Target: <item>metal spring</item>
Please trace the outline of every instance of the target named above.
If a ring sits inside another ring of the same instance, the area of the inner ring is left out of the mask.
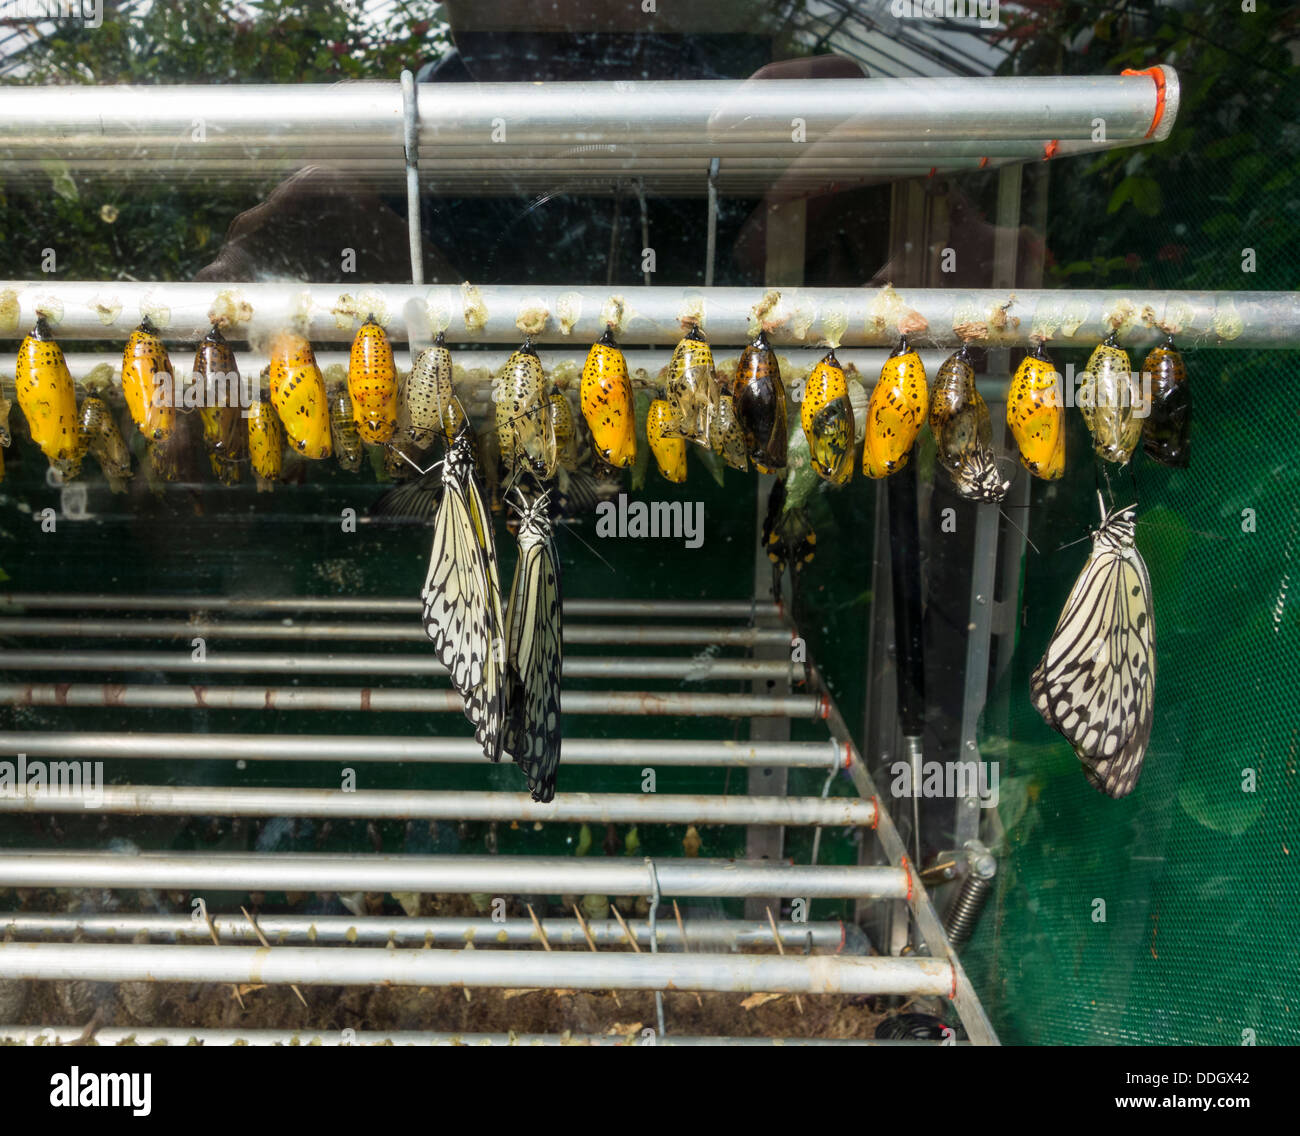
[[[945,930],[952,946],[956,948],[965,944],[970,938],[991,891],[991,881],[969,873],[963,881],[961,887],[950,906],[945,917]]]

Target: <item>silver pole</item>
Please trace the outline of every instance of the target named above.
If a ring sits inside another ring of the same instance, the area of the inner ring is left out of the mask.
[[[268,640],[325,640],[407,642],[429,642],[417,620],[404,623],[315,623],[236,621],[105,619],[64,619],[0,617],[0,635],[122,638],[222,638]],[[564,642],[573,645],[710,645],[750,647],[758,643],[790,643],[790,633],[786,630],[712,626],[681,626],[585,625],[565,624]]]
[[[12,942],[0,944],[0,978],[35,980],[214,982],[315,985],[363,985],[650,990],[674,989],[720,992],[778,991],[805,994],[886,994],[947,996],[953,988],[953,969],[950,963],[925,957],[787,956],[515,950],[394,950],[382,948],[329,949],[297,947],[193,946]]]
[[[646,1044],[678,1047],[729,1046],[760,1047],[813,1047],[830,1046],[931,1047],[946,1044],[941,1042],[900,1040],[743,1037],[673,1035],[648,1039],[640,1035],[491,1033],[396,1031],[336,1031],[250,1030],[197,1028],[105,1027],[94,1031],[94,1040],[99,1046],[136,1045],[165,1045],[186,1046],[197,1043],[205,1047],[248,1046],[567,1046],[631,1047]],[[84,1027],[0,1025],[0,1042],[27,1045],[69,1044],[78,1042],[84,1034]]]
[[[30,758],[61,760],[112,759],[291,761],[339,763],[404,762],[483,764],[482,748],[471,738],[264,734],[0,731],[0,754],[25,754]],[[596,738],[565,738],[562,757],[566,765],[682,767],[710,766],[747,767],[756,765],[826,769],[842,765],[844,752],[837,744],[825,742],[686,741]]]
[[[446,676],[447,668],[428,655],[303,654],[220,652],[196,660],[190,652],[112,651],[46,651],[0,650],[0,670],[19,672],[34,670],[55,670],[66,673],[82,671],[152,671],[222,673],[265,673],[398,676]],[[802,677],[803,665],[770,660],[707,657],[695,658],[631,658],[571,655],[563,660],[564,678],[654,678],[701,682],[725,680],[784,679],[793,671]]]
[[[802,118],[808,148],[834,141],[849,145],[891,140],[1090,139],[1094,117],[1104,118],[1112,140],[1142,140],[1153,124],[1157,89],[1149,76],[1104,76],[891,78],[818,80],[501,83],[447,85],[419,124],[420,144],[444,153],[487,151],[494,143],[504,156],[530,156],[538,146],[570,147],[737,144],[755,150],[791,142],[791,116]],[[339,146],[401,154],[403,123],[401,89],[390,81],[340,84],[281,84],[6,88],[0,96],[0,152],[5,158],[95,155],[141,165],[149,155],[201,159],[215,145],[242,152],[296,146],[323,158]],[[1178,74],[1166,66],[1166,109],[1154,140],[1168,136],[1176,113]]]
[[[534,821],[576,823],[654,823],[712,825],[801,825],[874,827],[877,820],[875,802],[857,798],[796,798],[741,796],[564,793],[548,804],[540,805],[527,793],[460,791],[282,789],[217,786],[90,785],[82,781],[76,793],[28,786],[16,795],[0,792],[0,813],[60,813],[93,811],[137,816],[347,817],[495,821]]]
[[[0,684],[0,705],[72,708],[103,707],[229,710],[460,713],[464,707],[460,695],[451,689],[426,690],[408,689],[275,687],[191,685],[127,685],[112,683]],[[810,719],[820,717],[825,707],[821,696],[774,696],[694,692],[566,691],[561,696],[562,709],[568,714],[694,717],[788,717]]]
[[[348,916],[281,916],[258,914],[257,925],[272,944],[339,944],[417,946],[462,946],[466,944],[541,944],[532,919],[441,918],[355,918]],[[106,938],[129,942],[140,930],[162,940],[210,944],[207,923],[187,915],[104,915],[1,913],[0,912],[0,939],[9,930],[18,939],[71,938],[77,931],[92,939]],[[691,919],[687,938],[692,948],[738,949],[773,945],[768,922]],[[778,923],[783,944],[800,950],[809,944],[821,952],[863,954],[869,948],[857,929],[837,921],[800,924]],[[587,943],[580,924],[575,919],[541,919],[540,923],[550,945],[582,947]],[[212,914],[212,922],[223,944],[260,943],[253,926],[244,918]],[[627,946],[629,940],[616,920],[587,921],[587,929],[598,946]],[[656,931],[661,946],[680,951],[686,946],[675,924],[658,923]],[[650,945],[648,921],[629,921],[628,927],[640,946]]]
[[[403,147],[406,178],[408,223],[412,284],[419,285],[424,283],[419,178],[419,132],[418,93],[413,72],[404,69],[400,74],[403,108]]]
[[[488,412],[494,378],[511,353],[502,350],[490,349],[459,352],[457,388],[475,415]],[[644,608],[654,608],[661,617],[677,618],[674,603],[646,601],[565,601],[566,615],[648,614]],[[623,350],[634,389],[659,390],[658,374],[668,363],[672,352],[668,348]],[[120,355],[72,351],[64,356],[74,379],[83,380],[95,369],[107,366],[112,370],[113,396],[120,397]],[[842,365],[857,367],[858,379],[870,390],[890,352],[883,348],[849,348],[836,351]],[[809,371],[825,354],[825,347],[809,348],[785,345],[778,351],[783,377]],[[587,352],[565,348],[544,348],[543,363],[549,370],[569,365],[581,369]],[[1009,379],[1005,374],[977,377],[977,388],[989,402],[1004,401]],[[268,365],[268,358],[257,352],[238,352],[238,361],[244,375],[255,375]],[[927,374],[933,375],[951,353],[949,349],[917,351]],[[347,367],[348,353],[335,351],[316,351],[317,362],[323,368],[333,364]],[[734,365],[739,353],[723,349],[714,352],[720,366]],[[395,350],[395,360],[400,370],[409,370],[409,355]],[[683,606],[709,608],[709,601],[683,601]],[[608,610],[586,611],[582,605],[604,603]],[[12,377],[3,377],[0,384],[12,392]],[[721,608],[734,607],[739,601],[721,601]],[[748,617],[752,603],[745,602],[743,615]],[[366,600],[339,600],[340,604],[351,602],[366,604]],[[571,402],[576,396],[576,387],[569,387]],[[715,618],[727,613],[716,610]],[[578,606],[570,612],[570,603]]]
[[[654,888],[644,862],[617,858],[514,856],[410,856],[307,854],[144,853],[134,856],[97,852],[16,852],[0,853],[0,887],[127,888],[186,889],[192,891],[400,891],[500,895],[559,893],[650,896]],[[800,866],[767,861],[680,859],[655,861],[662,895],[722,897],[774,896],[830,898],[865,896],[894,899],[907,897],[909,876],[901,869],[882,866]]]
[[[448,340],[516,344],[522,336],[515,322],[522,305],[540,299],[553,314],[563,297],[578,316],[567,336],[549,319],[537,342],[589,344],[603,332],[601,310],[612,293],[623,296],[629,317],[620,337],[630,343],[673,345],[681,338],[680,316],[692,298],[703,303],[703,330],[716,345],[746,343],[751,311],[765,293],[757,288],[684,289],[671,287],[482,286],[477,294],[487,322],[470,336],[463,329],[464,300],[460,287],[399,285],[265,284],[219,285],[187,282],[73,282],[44,280],[0,282],[0,289],[16,291],[17,319],[7,324],[11,340],[25,333],[35,322],[38,307],[54,315],[55,333],[62,339],[124,340],[146,309],[173,339],[197,339],[209,328],[209,312],[220,295],[237,296],[254,312],[249,322],[232,329],[232,336],[255,335],[288,323],[305,312],[305,334],[316,343],[349,341],[356,331],[353,321],[340,321],[334,312],[355,306],[354,294],[363,289],[376,313],[388,316],[387,330],[393,339],[409,339],[404,305],[413,300],[428,307],[434,324],[447,326]],[[1032,330],[1046,327],[1058,346],[1093,346],[1112,330],[1107,318],[1123,302],[1139,313],[1149,308],[1155,320],[1177,319],[1184,345],[1293,348],[1300,325],[1300,293],[1255,291],[1215,292],[1125,290],[899,289],[897,301],[926,318],[930,330],[915,339],[934,348],[958,345],[954,322],[1006,318],[1004,330],[991,329],[980,342],[992,346],[1026,345]],[[848,319],[842,342],[848,347],[892,346],[898,339],[896,300],[881,289],[781,288],[788,318],[770,336],[777,345],[815,345],[825,336],[824,318],[841,313]],[[1126,347],[1154,343],[1163,333],[1138,321],[1122,335]]]
[[[262,597],[60,593],[0,592],[0,610],[147,611],[231,611],[278,613],[295,612],[416,616],[421,610],[421,601],[415,598],[297,597]],[[603,618],[641,616],[662,619],[715,618],[750,618],[757,609],[753,600],[721,601],[568,600],[563,605],[565,616]],[[759,614],[776,614],[776,605],[764,602],[757,605]]]

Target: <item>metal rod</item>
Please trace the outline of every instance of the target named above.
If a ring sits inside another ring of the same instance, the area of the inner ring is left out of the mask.
[[[483,764],[482,748],[471,738],[261,734],[104,732],[33,732],[0,732],[0,754],[26,754],[28,758],[73,760],[110,759],[289,761],[344,763],[395,762]],[[566,765],[695,767],[699,766],[748,767],[754,765],[826,769],[842,763],[844,752],[840,746],[825,742],[686,741],[600,738],[565,738],[563,755]]]
[[[112,683],[0,683],[0,705],[76,708],[98,707],[230,710],[460,713],[463,709],[462,697],[452,689],[420,690],[413,689],[270,687],[208,685],[128,685]],[[575,714],[690,717],[694,716],[818,718],[824,706],[819,696],[775,696],[672,691],[658,692],[618,691],[566,691],[560,696],[564,713]]]
[[[0,650],[0,671],[56,670],[67,674],[79,671],[154,671],[218,673],[265,673],[397,676],[444,676],[449,672],[439,661],[426,655],[290,654],[275,652],[218,652],[196,660],[190,652],[118,651],[46,651]],[[640,658],[568,655],[563,661],[564,678],[647,678],[701,682],[725,680],[784,679],[790,675],[792,664],[780,661],[714,657]],[[797,676],[802,674],[802,664],[793,664]]]
[[[197,1043],[206,1047],[241,1046],[581,1046],[625,1047],[649,1044],[678,1047],[749,1046],[831,1046],[930,1047],[945,1044],[937,1041],[700,1036],[677,1035],[646,1040],[639,1034],[563,1034],[376,1031],[247,1030],[198,1028],[106,1027],[94,1031],[94,1040],[99,1046],[136,1045],[148,1046],[165,1045],[186,1046]],[[12,1044],[35,1045],[71,1044],[80,1041],[85,1032],[83,1026],[46,1026],[0,1025],[0,1041]]]
[[[325,640],[407,642],[427,643],[427,636],[416,620],[406,623],[314,623],[191,620],[0,618],[0,635],[112,638],[190,638],[194,637],[265,640]],[[576,625],[564,624],[564,643],[575,645],[709,645],[750,647],[758,643],[789,643],[789,633],[781,630],[708,626],[680,626]]]
[[[299,597],[212,596],[64,593],[0,592],[0,610],[147,611],[164,611],[319,612],[415,616],[423,605],[417,598]],[[657,619],[726,618],[750,619],[756,609],[753,599],[734,601],[697,601],[597,600],[565,599],[563,606],[566,617],[612,617],[645,616]],[[775,604],[757,604],[759,614],[775,614]]]
[[[589,344],[603,332],[600,313],[612,289],[484,285],[476,293],[487,322],[470,335],[463,328],[464,297],[459,286],[275,284],[80,282],[43,280],[0,282],[0,293],[13,289],[16,307],[0,333],[16,339],[33,326],[39,308],[49,315],[59,339],[124,339],[146,311],[172,338],[197,339],[208,329],[212,307],[224,295],[223,308],[235,297],[253,313],[232,335],[259,334],[305,316],[304,334],[317,343],[350,341],[357,321],[339,318],[336,312],[357,310],[356,294],[364,292],[367,308],[386,318],[390,337],[407,340],[405,304],[412,300],[428,305],[436,327],[446,323],[448,341],[515,344],[521,336],[515,321],[522,306],[540,299],[552,313],[560,309],[560,297],[578,315],[567,335],[550,319],[537,342]],[[1031,331],[1046,327],[1056,345],[1093,346],[1112,330],[1107,317],[1122,303],[1139,313],[1149,308],[1155,320],[1176,319],[1185,345],[1293,348],[1300,328],[1300,293],[1255,291],[1217,292],[1116,290],[899,289],[898,298],[928,321],[929,331],[915,336],[919,343],[938,348],[959,343],[953,322],[990,321],[990,332],[981,342],[993,346],[1027,345]],[[745,343],[753,307],[764,297],[761,288],[713,288],[700,295],[698,289],[635,286],[616,289],[630,314],[620,336],[630,343],[673,345],[681,337],[680,316],[691,297],[704,300],[703,330],[716,345]],[[771,332],[775,344],[815,344],[826,335],[822,319],[834,313],[847,316],[846,346],[892,346],[899,337],[895,318],[887,313],[893,298],[879,289],[785,288],[781,290],[788,318]],[[1138,321],[1123,332],[1121,342],[1135,347],[1158,341],[1163,333]]]
[[[486,918],[396,918],[313,915],[285,916],[258,914],[258,926],[273,944],[339,944],[417,946],[541,944],[533,920],[520,918],[497,921]],[[167,941],[210,943],[208,924],[185,915],[106,915],[0,913],[0,939],[10,930],[16,938],[70,938],[78,932],[91,939],[106,938],[129,942],[139,931]],[[690,925],[689,940],[691,947],[735,950],[772,944],[768,923],[718,919],[694,919]],[[816,951],[866,953],[867,945],[855,928],[833,921],[780,925],[783,943],[800,948],[810,941]],[[212,924],[224,944],[258,943],[254,928],[244,918],[212,914]],[[542,932],[553,946],[583,946],[585,939],[579,923],[572,919],[541,919]],[[587,927],[597,945],[613,947],[627,944],[626,936],[616,920],[587,921]],[[680,951],[686,946],[676,926],[660,923],[656,930],[661,946]],[[647,921],[629,921],[628,927],[640,945],[649,946],[651,932]]]
[[[464,402],[482,400],[481,414],[489,409],[492,384],[510,352],[490,349],[457,352],[457,388]],[[659,374],[672,357],[668,348],[623,350],[634,389],[659,390]],[[67,352],[64,357],[75,380],[85,380],[94,371],[103,378],[107,367],[114,385],[109,398],[121,398],[120,353]],[[851,348],[837,350],[837,357],[847,369],[851,363],[857,370],[857,378],[868,389],[872,388],[890,351],[883,348]],[[779,351],[782,374],[788,378],[810,370],[825,354],[825,348],[807,348],[785,345]],[[571,366],[581,369],[587,352],[563,348],[542,348],[542,362],[552,372]],[[977,376],[976,387],[989,402],[1004,401],[1009,381],[1008,375],[993,373]],[[270,362],[261,352],[238,351],[240,371],[251,382]],[[925,350],[917,351],[928,375],[934,373],[951,352],[945,349]],[[347,366],[348,353],[337,351],[316,351],[319,367]],[[0,384],[11,393],[13,388],[12,367],[7,359],[0,359]],[[739,353],[729,356],[725,348],[715,351],[715,359],[722,368],[735,363]],[[409,370],[409,354],[395,350],[395,361],[400,371]],[[179,381],[187,381],[184,360],[179,355],[173,362]],[[649,602],[671,619],[675,603]],[[576,398],[577,388],[572,384],[567,392],[572,402]],[[628,611],[620,614],[630,614],[637,601],[628,601]],[[692,601],[701,607],[708,607],[708,601]],[[613,609],[620,601],[606,601]],[[723,601],[724,608],[736,601]],[[603,601],[573,601],[579,604]]]
[[[715,275],[718,200],[718,180],[720,165],[720,158],[715,156],[710,159],[708,174],[706,254],[704,287],[713,287]]]
[[[655,822],[669,824],[747,825],[824,825],[873,827],[876,822],[875,802],[852,798],[835,799],[697,795],[565,793],[541,806],[527,793],[465,791],[349,790],[212,786],[96,785],[80,780],[75,792],[49,787],[0,791],[0,813],[57,813],[94,811],[134,815],[284,817],[372,817],[376,818],[587,823]]]
[[[395,950],[382,948],[328,949],[295,947],[197,946],[0,942],[0,978],[35,980],[215,982],[315,985],[364,985],[647,990],[677,989],[722,992],[776,991],[813,994],[899,994],[943,996],[952,992],[952,964],[925,957],[783,956],[669,953],[596,953],[570,951]]]
[[[803,118],[808,145],[915,139],[973,140],[1030,138],[1089,139],[1093,117],[1104,117],[1111,139],[1143,139],[1156,117],[1157,89],[1149,76],[1052,76],[723,81],[489,83],[440,86],[436,107],[419,120],[420,141],[442,155],[459,149],[486,150],[493,142],[504,154],[527,155],[540,145],[565,146],[732,143],[758,150],[775,140],[789,143],[792,114]],[[0,154],[9,160],[56,151],[67,159],[96,153],[141,165],[149,154],[201,158],[211,145],[246,151],[296,145],[325,158],[335,147],[361,145],[400,154],[403,126],[401,90],[390,81],[342,84],[273,84],[9,88],[0,93]],[[1178,73],[1165,66],[1166,110],[1153,138],[1161,141],[1173,127],[1178,89]]]
[[[403,146],[407,195],[407,218],[411,265],[412,284],[424,284],[419,177],[419,130],[418,95],[414,74],[405,68],[400,74],[403,108]]]
[[[5,852],[0,855],[0,887],[147,888],[248,892],[255,890],[316,891],[399,891],[503,895],[564,893],[649,896],[654,889],[644,862],[612,858],[517,856],[414,856],[303,854],[148,853],[126,855],[98,852]],[[752,895],[816,898],[856,896],[897,899],[906,897],[910,881],[902,869],[879,866],[800,866],[768,861],[683,859],[656,861],[660,892],[667,896],[742,897]]]

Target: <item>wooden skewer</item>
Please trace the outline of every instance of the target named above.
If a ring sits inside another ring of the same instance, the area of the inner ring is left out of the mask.
[[[632,934],[627,924],[618,910],[616,905],[611,903],[610,908],[625,935],[628,939],[633,949],[637,953],[641,953],[641,949],[635,938]]]
[[[526,905],[531,920],[546,951],[549,952],[553,950],[531,904]]]
[[[769,904],[766,908],[769,921],[776,945],[780,956],[784,957],[785,953],[783,944],[778,931],[771,907]],[[797,1009],[801,1015],[804,1013],[799,995],[795,993],[794,997]]]
[[[214,945],[220,946],[220,940],[211,917],[204,905],[203,912],[204,918]],[[232,983],[232,989],[242,1011],[248,1009],[244,1004],[238,983]]]
[[[264,948],[270,949],[271,945],[264,935],[254,919],[245,908],[241,906],[240,910],[253,928],[256,935]],[[299,1000],[305,1008],[309,1008],[304,996],[296,985],[291,984],[291,988]]]
[[[581,929],[592,952],[598,952],[597,946],[584,918],[578,905],[574,904],[573,909]],[[611,990],[618,1009],[622,1009],[622,1004],[618,994],[617,990]]]
[[[683,951],[687,950],[687,938],[683,920],[677,900],[675,898],[672,902],[675,917],[683,945]],[[693,992],[699,1008],[703,1009],[702,997],[698,991]]]

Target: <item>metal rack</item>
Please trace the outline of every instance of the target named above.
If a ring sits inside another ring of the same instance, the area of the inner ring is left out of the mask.
[[[216,914],[224,946],[209,946],[186,916],[0,914],[0,925],[25,941],[0,943],[0,979],[168,980],[564,986],[574,988],[888,992],[949,999],[974,1043],[997,1040],[844,722],[816,673],[788,663],[792,626],[773,604],[567,603],[566,639],[605,652],[566,659],[566,675],[624,684],[673,678],[703,685],[754,682],[753,691],[575,691],[564,696],[571,722],[587,712],[641,714],[748,718],[751,737],[736,741],[566,738],[566,765],[730,767],[746,771],[751,795],[568,794],[543,807],[517,793],[360,791],[144,785],[106,787],[103,808],[135,815],[321,816],[746,824],[747,861],[478,857],[34,853],[0,854],[0,887],[306,888],[515,893],[595,890],[649,898],[649,920],[587,926],[596,944],[648,943],[648,954],[544,953],[510,948],[586,941],[576,921],[263,917],[274,950],[255,950],[247,922]],[[490,85],[346,84],[332,87],[0,88],[0,151],[7,177],[44,177],[51,157],[79,176],[201,182],[215,176],[266,181],[313,164],[347,181],[407,187],[414,285],[213,284],[34,281],[0,282],[0,338],[21,337],[41,309],[64,341],[121,340],[147,313],[171,342],[195,340],[219,317],[255,360],[262,335],[293,319],[315,343],[343,343],[373,310],[399,343],[445,329],[452,344],[513,344],[523,310],[546,316],[538,340],[564,362],[601,333],[610,294],[621,295],[631,365],[655,373],[690,309],[723,349],[746,341],[761,289],[427,287],[422,284],[418,191],[513,194],[541,185],[573,191],[708,195],[711,242],[718,195],[766,195],[771,203],[854,185],[1000,166],[999,224],[1014,226],[1020,164],[1159,141],[1171,131],[1178,109],[1178,75],[1166,68],[1111,77]],[[435,664],[414,649],[422,639],[411,601],[13,595],[0,598],[0,633],[19,646],[0,652],[0,667],[23,678],[0,687],[0,705],[163,707],[210,719],[224,707],[349,708],[370,716],[460,711]],[[799,202],[770,217],[768,281],[782,293],[769,315],[779,349],[806,363],[830,327],[844,323],[845,356],[868,374],[905,308],[926,319],[922,345],[937,350],[958,341],[957,325],[983,322],[990,347],[1009,348],[1046,329],[1056,343],[1095,344],[1121,300],[1131,304],[1130,343],[1156,337],[1155,322],[1175,318],[1196,343],[1275,347],[1292,341],[1300,310],[1294,293],[1048,293],[1000,272],[999,289],[801,289],[802,213]],[[51,761],[102,759],[484,764],[460,723],[445,737],[12,730],[0,735],[0,751]],[[915,929],[916,954],[872,956],[856,925],[779,923],[778,940],[815,953],[775,956],[697,953],[770,944],[773,928],[753,918],[672,927],[656,921],[657,900],[674,895],[852,897]],[[846,825],[870,836],[858,867],[787,864],[780,835],[785,825]],[[800,767],[849,774],[858,798],[788,798],[784,774]],[[313,1038],[284,1031],[137,1031],[137,1039],[266,1044]],[[357,1041],[559,1044],[557,1037],[378,1033]],[[625,658],[637,644],[718,645],[747,656]],[[0,811],[61,812],[68,801],[40,792],[28,800],[0,800]],[[63,1039],[65,1028],[0,1027],[14,1040]],[[201,665],[176,645],[200,633],[218,644]],[[826,726],[823,741],[790,741],[794,717]],[[469,944],[491,933],[504,950],[388,950]],[[72,352],[78,378],[112,357]],[[675,1037],[669,1021],[657,1044],[703,1044],[727,1039]],[[145,669],[166,677],[146,687],[115,681]],[[487,350],[457,360],[490,369],[498,356]],[[410,654],[373,653],[377,644],[411,644]],[[162,943],[103,942],[145,932]]]
[[[51,916],[0,913],[0,933],[11,931],[22,940],[0,945],[0,979],[170,981],[566,987],[596,989],[774,990],[795,993],[903,994],[951,998],[973,1042],[995,1040],[886,812],[878,807],[865,765],[824,692],[774,700],[767,707],[753,695],[628,691],[565,694],[565,711],[663,703],[675,714],[748,718],[798,713],[829,726],[825,741],[682,742],[632,738],[565,742],[566,764],[817,768],[850,774],[860,797],[832,798],[564,793],[544,807],[517,793],[106,785],[95,808],[139,816],[438,818],[535,821],[850,826],[879,838],[882,866],[801,866],[786,862],[463,856],[33,852],[0,855],[0,887],[153,888],[193,891],[314,890],[514,894],[571,892],[652,897],[853,897],[908,905],[932,953],[899,959],[869,955],[859,931],[840,924],[778,924],[782,941],[814,953],[777,956],[694,953],[705,947],[750,948],[773,940],[767,923],[733,921],[686,925],[688,951],[634,955],[519,951],[542,938],[529,921],[267,917],[259,924],[276,945],[271,954],[247,945],[253,929],[235,918],[216,919],[223,946],[195,945],[197,924],[185,916]],[[124,707],[170,703],[172,694],[215,714],[240,690],[258,707],[283,709],[300,690],[286,687],[275,696],[237,681],[264,669],[327,676],[406,674],[421,681],[420,695],[454,703],[449,690],[423,688],[441,669],[389,654],[365,655],[365,643],[409,636],[409,600],[280,600],[9,594],[2,601],[0,633],[25,645],[0,652],[0,669],[100,676],[143,670],[164,672],[168,682],[136,689],[152,696],[139,701],[116,683],[10,684],[0,689],[4,704],[74,706],[81,701]],[[12,731],[0,734],[0,750],[35,760],[140,759],[300,760],[324,764],[373,760],[483,762],[472,739],[290,736]],[[751,622],[759,605],[575,601],[568,611],[586,617],[643,616],[654,624],[566,630],[612,654],[570,658],[569,665],[617,683],[665,675],[705,685],[777,673],[801,685],[809,679],[801,665],[725,657],[624,659],[618,648],[639,637],[680,644],[704,641],[751,649],[765,637]],[[50,789],[0,800],[0,812],[60,813],[84,811],[86,799]],[[113,638],[127,630],[152,650],[41,651],[27,645],[54,637]],[[165,647],[200,631],[211,641],[209,682],[195,688],[191,653]],[[683,945],[677,928],[638,920],[627,929],[636,940],[669,950]],[[552,945],[582,944],[585,937],[574,920],[547,920],[540,926]],[[469,945],[477,940],[502,944],[496,951],[392,951],[389,946]],[[285,630],[324,653],[289,657],[273,648]],[[588,927],[600,946],[626,943],[626,932],[610,920]],[[351,625],[285,621],[287,614],[351,616]],[[384,688],[369,687],[369,711],[385,720]],[[786,652],[794,629],[784,623],[766,634]],[[119,942],[142,931],[163,941],[151,944]],[[227,640],[242,644],[232,657],[220,649]],[[96,612],[94,617],[65,618],[74,609]],[[2,1030],[15,1039],[39,1030]],[[351,943],[344,954],[324,944]],[[57,941],[80,933],[90,942]]]

